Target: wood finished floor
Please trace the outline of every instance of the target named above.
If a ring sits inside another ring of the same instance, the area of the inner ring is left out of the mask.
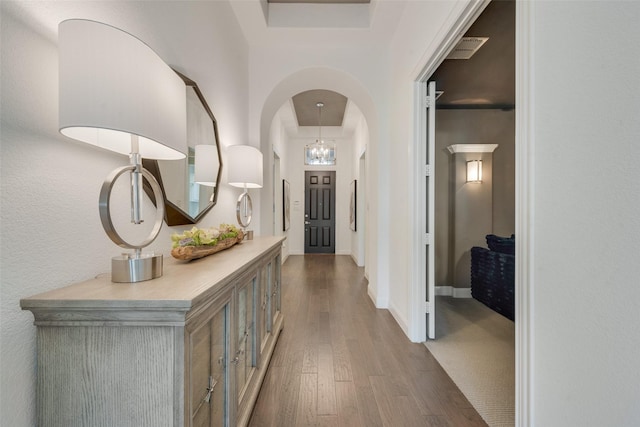
[[[367,293],[367,282],[362,268],[358,268],[348,256],[319,255],[289,256],[282,269],[282,311],[284,315],[284,329],[278,342],[250,421],[250,426],[360,426],[364,427],[379,426],[487,426],[482,419],[423,344],[410,343],[388,310],[376,310]]]

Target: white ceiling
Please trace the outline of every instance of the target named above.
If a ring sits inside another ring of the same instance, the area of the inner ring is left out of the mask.
[[[384,49],[392,40],[406,4],[406,0],[373,0],[369,3],[360,1],[354,2],[360,4],[335,4],[333,0],[318,2],[323,4],[266,2],[258,0],[231,1],[234,11],[249,45],[256,48],[299,46],[314,48],[347,46],[352,47]],[[292,118],[318,114],[314,102],[309,102],[307,107],[299,103],[290,102],[282,108],[291,110],[284,114],[281,109],[281,117]],[[343,134],[350,134],[361,117],[359,109],[350,102],[344,119],[335,121],[343,123],[342,129],[333,131]],[[293,136],[303,136],[309,131],[288,121],[287,130]],[[332,111],[332,103],[327,103],[322,113],[328,117],[338,114]],[[305,112],[295,110],[305,108]]]
[[[322,47],[335,47],[347,45],[351,47],[380,47],[390,44],[405,6],[407,0],[374,0],[368,4],[269,4],[260,0],[244,0],[242,1],[232,1],[231,5],[237,17],[243,32],[250,46],[254,47],[295,46]],[[267,25],[269,20],[289,23],[289,25],[276,27]],[[351,26],[346,16],[349,15],[353,21]],[[364,20],[368,24],[364,27],[360,24]]]

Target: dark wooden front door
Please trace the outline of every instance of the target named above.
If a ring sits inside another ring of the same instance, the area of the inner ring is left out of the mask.
[[[335,171],[305,171],[305,253],[335,253]]]

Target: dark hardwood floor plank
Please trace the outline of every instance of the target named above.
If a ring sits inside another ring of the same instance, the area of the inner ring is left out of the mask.
[[[362,416],[358,406],[355,386],[352,381],[335,382],[337,408],[339,424],[340,426],[357,427],[366,427],[363,423]]]
[[[280,385],[275,388],[265,390],[264,393],[271,393],[278,396],[278,404],[271,410],[276,413],[272,416],[275,420],[274,426],[277,427],[289,425],[293,426],[297,424],[297,414],[298,402],[300,394],[301,374],[288,371],[290,372],[283,373]],[[260,393],[262,397],[264,386]]]
[[[333,333],[331,344],[333,353],[334,369],[334,377],[335,381],[352,381],[353,377],[352,374],[351,361],[345,339],[340,333]]]
[[[401,414],[402,425],[408,427],[414,427],[426,425],[425,417],[420,412],[415,400],[411,397],[407,396],[395,396],[392,401],[393,404],[397,412]]]
[[[318,343],[323,344],[327,344],[331,343],[331,329],[330,314],[327,306],[327,311],[322,311],[319,313],[319,317],[318,321],[319,325],[318,330]]]
[[[438,415],[429,415],[424,417],[425,421],[425,426],[430,427],[451,427],[451,424],[447,421],[446,417]]]
[[[393,391],[389,384],[390,382],[388,376],[369,376],[372,391],[384,426],[400,426],[403,420],[402,414],[398,412],[396,407],[394,405],[394,398]]]
[[[351,363],[353,381],[356,386],[362,386],[366,387],[370,386],[369,379],[369,374],[364,363],[362,361],[368,356],[361,349],[359,341],[354,339],[349,339],[346,343],[348,350]]]
[[[305,374],[318,373],[318,343],[307,343],[304,348],[303,354],[302,373]]]
[[[335,415],[319,415],[318,417],[318,421],[317,426],[322,427],[339,427],[340,425],[338,417]]]
[[[297,422],[295,425],[304,426],[315,426],[317,423],[317,374],[300,374],[300,387],[299,396],[296,414]]]
[[[308,255],[289,257],[282,267],[282,310],[285,322],[250,422],[250,427],[346,426],[353,427],[400,426],[469,427],[485,427],[485,423],[423,344],[410,342],[389,311],[376,309],[368,294],[363,268],[358,268],[349,256]]]
[[[318,355],[318,402],[317,411],[318,415],[337,415],[336,400],[334,372],[333,351],[330,344],[319,344]]]
[[[356,395],[358,407],[362,418],[363,425],[367,427],[376,427],[384,425],[381,417],[379,408],[375,398],[375,396],[371,386],[356,386]]]

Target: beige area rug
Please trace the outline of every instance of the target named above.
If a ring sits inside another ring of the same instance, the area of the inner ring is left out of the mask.
[[[474,299],[466,298],[436,297],[436,340],[431,340],[426,343],[427,347],[485,421],[492,427],[500,427],[515,426],[515,332],[514,323]]]

